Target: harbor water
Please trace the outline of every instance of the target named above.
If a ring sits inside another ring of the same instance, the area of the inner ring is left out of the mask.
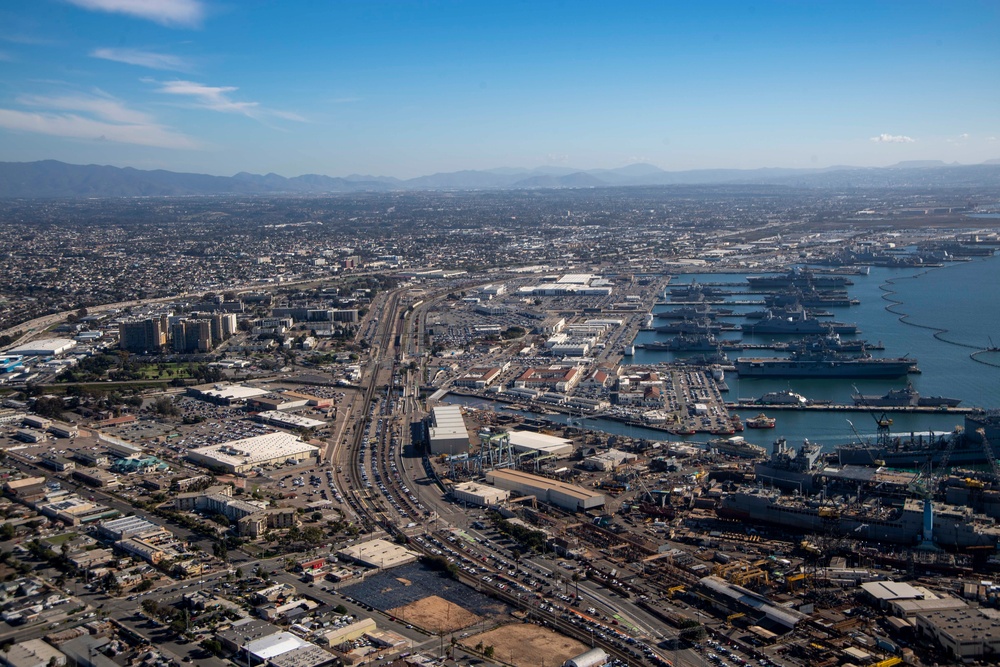
[[[875,356],[915,358],[921,373],[894,380],[740,378],[734,373],[727,373],[728,401],[753,400],[769,392],[789,389],[810,399],[851,405],[855,386],[863,394],[880,395],[911,382],[922,396],[944,396],[962,399],[962,407],[1000,408],[1000,352],[988,349],[1000,344],[1000,256],[946,264],[942,267],[896,269],[873,267],[868,275],[849,276],[855,284],[847,288],[851,297],[860,300],[859,306],[828,308],[836,321],[856,323],[861,331],[854,337],[883,344],[886,349],[872,352]],[[857,440],[856,431],[865,439],[874,440],[875,416],[864,410],[853,412],[776,411],[769,415],[777,419],[776,429],[743,431],[747,440],[766,447],[780,435],[794,445],[806,438],[831,451],[834,445]],[[891,413],[893,433],[900,436],[929,431],[949,431],[963,423],[962,415]],[[585,427],[610,433],[662,440],[684,439],[702,443],[710,437],[703,434],[682,438],[658,431],[602,419],[586,419]],[[745,284],[745,274],[701,274],[676,276],[671,287],[692,282]],[[631,364],[666,363],[677,358],[673,352],[636,349]],[[760,343],[795,338],[787,336],[746,336],[736,332],[724,332],[718,338]],[[634,342],[667,341],[672,335],[644,330]],[[771,350],[727,352],[732,360],[739,356],[781,356]],[[743,293],[726,300],[760,301],[763,296]],[[727,306],[739,312],[764,309],[760,306]],[[564,415],[549,415],[550,420],[567,421]],[[456,402],[477,403],[460,397],[449,398]],[[738,326],[744,318],[726,318]],[[665,306],[658,306],[654,313],[669,309]]]

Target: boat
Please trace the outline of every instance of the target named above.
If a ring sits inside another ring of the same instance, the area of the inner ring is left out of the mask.
[[[821,495],[816,497],[786,496],[775,490],[756,488],[727,494],[721,498],[716,509],[718,516],[725,519],[775,525],[784,529],[815,533],[848,535],[856,539],[910,545],[932,541],[941,546],[995,548],[1000,540],[1000,528],[995,521],[968,508],[925,500],[907,499],[895,503],[877,499],[850,505],[825,498]],[[931,534],[924,534],[925,518],[932,524]]]
[[[681,333],[665,342],[652,342],[644,344],[644,349],[651,350],[659,350],[701,352],[713,352],[719,349],[721,342],[711,333],[697,334]]]
[[[734,325],[726,324],[705,318],[694,320],[676,320],[660,326],[655,327],[655,331],[662,333],[677,334],[688,334],[701,335],[723,331],[738,331],[739,329]]]
[[[1000,412],[992,411],[965,415],[964,424],[949,432],[931,432],[914,434],[906,438],[886,436],[876,444],[858,443],[843,444],[835,447],[836,454],[842,465],[886,466],[900,468],[917,469],[929,464],[935,468],[940,465],[946,451],[951,450],[948,461],[950,466],[972,466],[988,464],[983,439],[976,431],[982,427],[991,446],[994,458],[1000,459]]]
[[[843,275],[817,274],[805,268],[792,268],[786,274],[750,276],[746,278],[751,288],[762,290],[766,290],[798,288],[807,290],[812,289],[820,290],[841,289],[854,284],[850,279]]]
[[[788,357],[739,357],[735,363],[735,369],[741,378],[754,377],[797,377],[820,378],[889,378],[904,377],[911,372],[915,372],[916,360],[908,357],[890,358],[877,358],[867,354],[852,354],[834,351],[820,350],[818,351],[794,352]]]
[[[950,398],[938,396],[922,397],[914,387],[908,382],[906,387],[902,389],[894,389],[881,396],[856,394],[852,394],[852,399],[855,405],[871,407],[956,407],[961,403],[961,399]]]
[[[708,301],[721,302],[726,294],[724,290],[712,287],[707,287],[698,283],[693,283],[689,285],[669,289],[670,295],[672,301],[688,301],[692,302],[701,301]]]
[[[851,299],[846,291],[834,290],[802,290],[795,287],[788,290],[774,294],[764,295],[764,304],[769,307],[785,307],[798,304],[804,307],[847,307],[859,303],[857,299]]]
[[[746,427],[753,429],[766,429],[775,428],[776,423],[776,419],[767,416],[763,413],[759,413],[757,417],[746,420]]]
[[[702,303],[692,306],[686,306],[665,311],[655,314],[658,319],[694,319],[704,317],[711,319],[722,316],[733,315],[733,309],[716,308],[706,303]]]
[[[707,444],[708,450],[714,450],[726,455],[755,459],[763,458],[767,456],[766,450],[758,445],[750,443],[742,436],[732,436],[734,437],[721,438],[710,440]]]
[[[765,315],[756,321],[744,323],[741,328],[744,333],[757,334],[770,334],[825,335],[830,333],[845,334],[855,334],[859,332],[856,324],[821,321],[810,315],[802,306],[797,308],[768,309]]]
[[[738,414],[735,414],[730,417],[730,421],[732,425],[736,432],[741,432],[745,430],[745,426],[743,421]]]
[[[838,333],[831,332],[826,334],[809,336],[791,341],[784,345],[783,349],[789,351],[803,351],[832,350],[842,352],[862,352],[873,349],[880,350],[885,348],[881,341],[874,344],[864,340],[843,340]],[[775,349],[782,349],[776,346]]]
[[[755,402],[761,405],[784,405],[805,406],[811,403],[808,399],[801,395],[790,390],[783,390],[766,393]]]

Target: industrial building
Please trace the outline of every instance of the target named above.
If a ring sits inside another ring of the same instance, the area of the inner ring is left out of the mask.
[[[470,481],[455,484],[452,488],[452,495],[456,501],[463,502],[479,506],[491,506],[496,505],[508,499],[510,495],[509,491],[505,489],[501,489],[476,482]]]
[[[593,470],[607,472],[636,459],[636,455],[615,449],[609,449],[609,450],[595,454],[589,457],[584,460],[584,467]]]
[[[243,385],[225,384],[216,384],[214,385],[202,385],[191,387],[187,390],[190,396],[222,405],[231,405],[243,403],[250,399],[270,394],[268,390]]]
[[[446,454],[453,455],[469,452],[470,440],[460,406],[445,405],[433,408],[428,429],[428,436],[431,452],[435,454]]]
[[[7,667],[63,667],[67,664],[66,655],[39,638],[19,641],[0,653],[0,662]]]
[[[475,389],[484,389],[492,384],[495,379],[500,375],[502,369],[495,367],[479,367],[471,369],[461,377],[454,381],[455,386],[465,387]]]
[[[545,456],[555,458],[569,457],[573,452],[574,448],[571,440],[529,431],[512,431],[508,433],[512,447],[516,452],[525,453],[533,453],[539,456]]]
[[[968,662],[981,658],[994,659],[1000,652],[1000,617],[992,610],[987,611],[980,608],[964,608],[952,610],[923,612],[916,616],[916,629],[921,634],[934,639],[940,646],[957,660]]]
[[[258,413],[255,418],[263,423],[290,429],[315,429],[326,425],[327,422],[305,417],[299,415],[286,413],[275,410],[269,410]]]
[[[8,350],[4,354],[11,356],[40,356],[45,357],[61,355],[76,347],[77,343],[70,339],[55,338],[49,339],[38,340],[23,344]]]
[[[574,388],[582,378],[582,373],[579,368],[574,367],[568,368],[553,367],[549,368],[527,368],[514,382],[514,387],[519,388],[541,390],[547,390],[565,393]]]
[[[765,618],[775,624],[791,630],[799,623],[806,619],[807,615],[794,609],[777,605],[768,598],[743,587],[731,583],[720,577],[714,576],[708,576],[699,580],[699,586],[706,594],[706,598],[711,600],[723,610],[730,613],[734,608],[738,611],[752,615],[754,619]]]
[[[286,393],[269,393],[265,395],[253,397],[247,400],[248,406],[254,409],[269,411],[280,410],[287,410],[307,406],[309,402],[306,397],[294,395],[290,396]]]
[[[119,541],[137,535],[163,530],[161,526],[136,516],[129,516],[122,518],[104,522],[99,526],[98,533],[100,537],[110,540]]]
[[[371,568],[387,569],[417,561],[417,554],[397,544],[383,540],[377,539],[371,541],[349,546],[338,552],[339,556],[359,563]]]
[[[256,467],[283,464],[287,462],[300,463],[316,457],[319,451],[317,447],[304,442],[294,435],[286,433],[272,433],[190,450],[186,458],[197,464],[230,473],[245,473]]]
[[[540,501],[546,502],[571,511],[591,509],[603,506],[605,502],[604,496],[579,486],[511,469],[488,471],[485,476],[488,483],[521,495],[533,495]]]

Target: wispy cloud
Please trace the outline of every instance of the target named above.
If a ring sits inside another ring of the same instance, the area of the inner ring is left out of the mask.
[[[8,53],[1,51],[0,52],[0,61],[7,62],[11,62],[14,60],[12,55]]]
[[[101,11],[111,13],[118,13],[149,20],[168,26],[195,27],[200,25],[204,18],[205,10],[201,0],[66,0],[70,3],[82,8],[94,11]]]
[[[6,33],[0,35],[0,40],[15,44],[31,46],[51,46],[57,43],[54,40],[38,37],[24,33]]]
[[[149,114],[129,108],[117,99],[105,95],[85,96],[43,96],[25,95],[17,98],[17,104],[37,110],[0,109],[0,128],[62,137],[142,145],[146,146],[185,149],[199,148],[198,141],[158,123]]]
[[[962,133],[953,138],[946,139],[946,143],[957,144],[965,144],[972,136],[968,133]]]
[[[185,59],[178,56],[135,49],[121,48],[100,48],[94,50],[90,53],[90,57],[154,69],[186,72],[192,69],[191,63]]]
[[[262,120],[268,117],[272,117],[301,122],[306,120],[297,113],[266,108],[254,101],[237,101],[231,98],[230,94],[236,92],[239,88],[231,86],[210,86],[195,82],[180,80],[173,80],[164,82],[156,82],[160,87],[158,92],[193,98],[195,106],[219,112],[239,114],[257,120]]]
[[[892,135],[887,133],[883,133],[875,137],[871,137],[870,141],[877,143],[915,143],[916,140],[908,136],[902,135]]]

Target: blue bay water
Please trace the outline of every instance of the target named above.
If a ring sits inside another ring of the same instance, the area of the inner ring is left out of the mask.
[[[923,396],[939,395],[963,399],[962,407],[1000,408],[1000,368],[975,362],[969,355],[990,346],[990,338],[1000,346],[1000,256],[926,269],[893,269],[873,267],[868,276],[850,276],[855,284],[847,289],[861,304],[847,308],[830,308],[835,320],[856,323],[862,331],[855,337],[884,344],[886,349],[872,354],[893,357],[907,355],[916,359],[921,372],[908,378]],[[807,438],[832,451],[833,446],[857,440],[855,430],[866,439],[874,440],[875,418],[867,412],[815,412],[783,411],[770,414],[778,420],[775,430],[746,430],[741,434],[751,442],[767,447],[780,435],[795,445]],[[740,380],[737,374],[727,373],[726,381],[730,388],[727,400],[757,398],[770,391],[789,389],[813,399],[850,404],[855,385],[864,394],[882,395],[890,389],[905,387],[907,379],[853,381],[849,380],[757,379]],[[892,413],[892,433],[902,436],[925,431],[949,431],[964,422],[963,415]],[[605,432],[658,440],[678,440],[664,432],[598,419],[586,419],[584,426]],[[702,274],[675,276],[671,286],[693,282],[745,283],[745,274]],[[637,349],[632,364],[667,362],[675,358],[672,353]],[[640,331],[636,343],[670,339],[670,335]],[[1000,365],[1000,352],[985,352],[977,357]],[[476,405],[483,401],[452,396],[452,402]],[[680,439],[702,443],[712,436],[701,434]],[[761,295],[741,294],[730,299],[761,300]],[[737,306],[738,311],[761,310],[763,306]],[[767,342],[772,336],[744,339],[750,342]],[[719,337],[735,339],[744,337],[737,331]],[[770,357],[775,353],[765,350],[747,353]],[[552,415],[552,420],[566,422],[565,415]],[[743,318],[727,320],[739,324]]]

